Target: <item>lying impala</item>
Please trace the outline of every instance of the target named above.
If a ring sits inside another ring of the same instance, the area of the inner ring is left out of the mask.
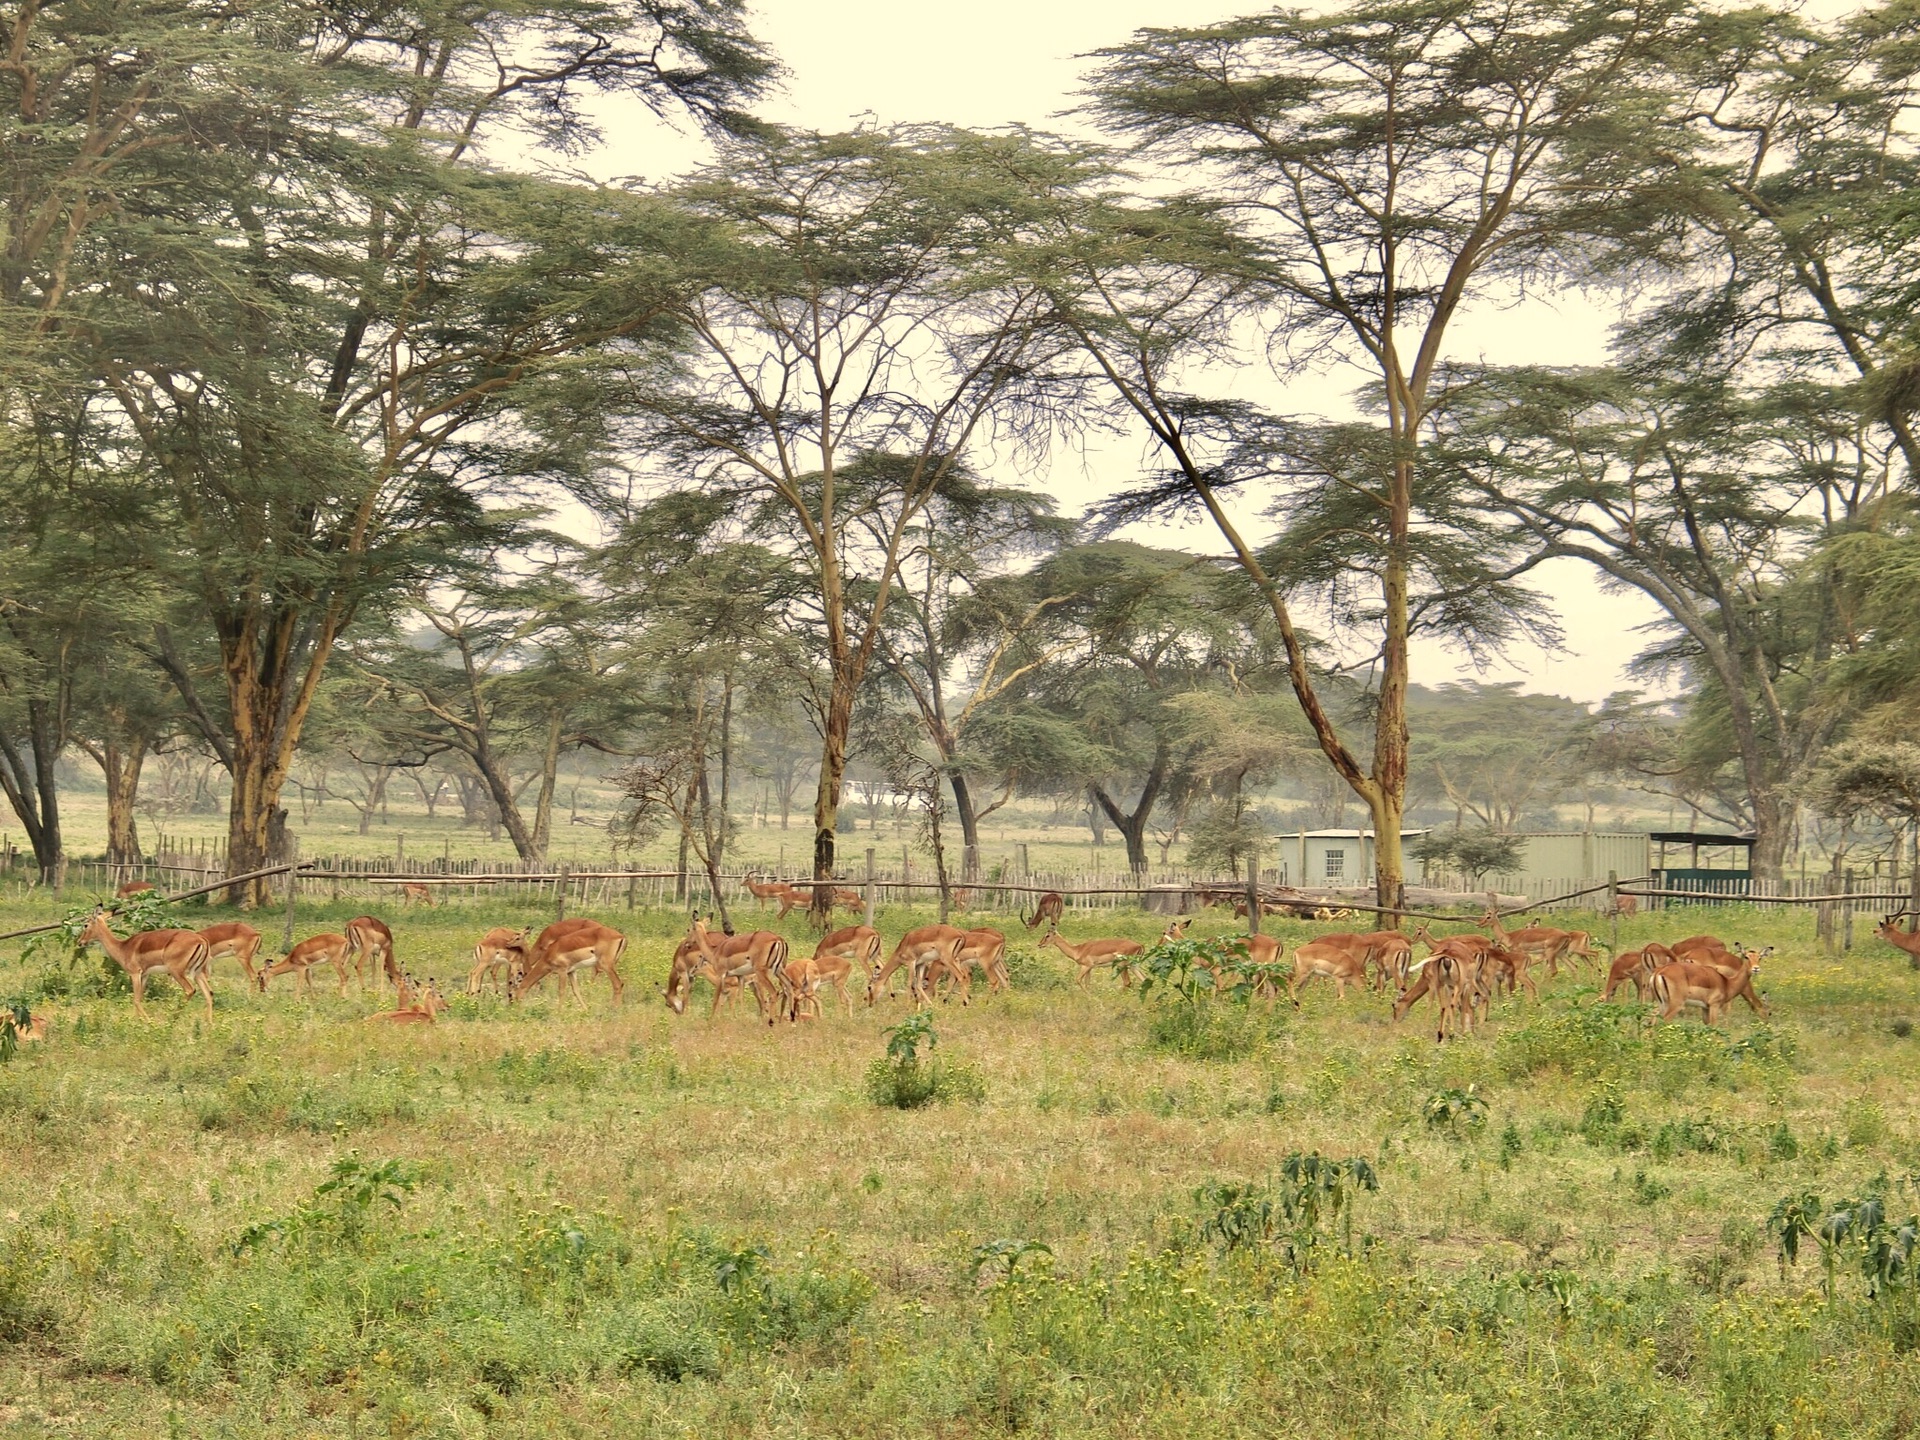
[[[122,885],[116,890],[116,898],[122,899],[145,893],[157,893],[156,887],[151,883],[143,881],[133,881]]]
[[[254,958],[262,940],[261,932],[242,922],[222,922],[203,928],[198,932],[209,948],[209,960],[231,957],[239,961],[247,978],[249,989],[255,984]]]
[[[410,976],[402,974],[397,983],[398,1001],[396,1010],[376,1014],[366,1017],[369,1022],[387,1022],[397,1024],[435,1023],[435,1017],[445,1005],[436,981],[430,978],[424,991],[416,991]]]
[[[350,942],[344,935],[323,933],[300,942],[283,958],[259,971],[256,976],[260,992],[265,993],[271,980],[282,974],[298,973],[301,978],[303,993],[311,993],[311,969],[318,964],[331,964],[336,970],[340,994],[345,995],[347,986],[347,960]]]
[[[375,917],[362,915],[348,921],[345,930],[357,982],[364,988],[366,966],[373,965],[376,981],[382,976],[397,985],[402,974],[396,962],[392,932],[386,924]]]
[[[196,991],[203,997],[209,1022],[212,1018],[209,947],[195,930],[168,929],[139,932],[122,941],[112,933],[103,913],[95,912],[79,936],[79,945],[96,944],[130,976],[136,1013],[145,1018],[144,994],[149,974],[163,969],[188,995]]]
[[[1131,960],[1143,953],[1144,947],[1138,942],[1117,938],[1094,939],[1075,944],[1065,941],[1056,930],[1051,930],[1040,941],[1041,948],[1050,945],[1075,962],[1079,969],[1077,983],[1084,988],[1094,968],[1111,965],[1120,976],[1124,987],[1131,988],[1133,975]]]
[[[515,969],[524,966],[527,959],[532,926],[528,925],[517,931],[504,927],[494,927],[487,932],[473,949],[474,963],[466,985],[466,994],[477,996],[488,982],[503,990],[511,979]]]
[[[612,988],[614,1005],[621,1005],[625,986],[617,967],[626,942],[623,933],[585,919],[552,923],[541,932],[524,967],[508,989],[508,1001],[515,1002],[550,975],[570,978],[579,970],[592,968],[606,976]]]

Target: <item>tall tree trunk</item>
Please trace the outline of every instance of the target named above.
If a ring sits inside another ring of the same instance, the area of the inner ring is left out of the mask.
[[[1165,780],[1170,763],[1170,749],[1165,742],[1158,742],[1155,757],[1132,812],[1123,811],[1112,797],[1097,784],[1090,787],[1090,791],[1099,807],[1124,837],[1130,866],[1136,874],[1146,874],[1150,867],[1147,845],[1147,831],[1149,818]]]
[[[17,736],[0,731],[0,787],[24,830],[35,857],[41,884],[52,885],[58,882],[64,857],[59,798],[55,782],[55,768],[65,735],[54,734],[56,727],[63,729],[64,706],[31,699],[26,705],[27,723],[24,750]]]
[[[854,697],[854,686],[835,676],[822,726],[822,755],[814,808],[813,901],[811,909],[817,923],[824,923],[830,918],[831,886],[837,859],[837,821],[842,795]]]
[[[111,740],[105,741],[96,759],[100,763],[106,784],[108,811],[108,859],[110,864],[124,866],[141,864],[143,856],[137,832],[135,807],[146,750],[146,740],[135,736],[123,746]]]
[[[563,732],[563,716],[557,711],[549,715],[546,739],[542,757],[542,767],[531,839],[535,858],[544,859],[549,849],[552,811]]]
[[[231,776],[227,873],[244,874],[280,862],[287,852],[287,812],[280,800],[302,732],[343,615],[330,611],[316,618],[284,609],[275,612],[231,611],[216,615],[223,674],[229,701],[231,738],[215,747]],[[274,888],[269,877],[228,888],[228,903],[251,907],[269,902]],[[303,635],[314,632],[310,643],[303,643]]]

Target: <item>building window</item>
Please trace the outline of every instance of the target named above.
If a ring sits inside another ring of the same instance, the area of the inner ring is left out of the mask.
[[[1344,877],[1344,867],[1345,853],[1344,849],[1328,849],[1325,853],[1325,877],[1329,880],[1336,880]]]

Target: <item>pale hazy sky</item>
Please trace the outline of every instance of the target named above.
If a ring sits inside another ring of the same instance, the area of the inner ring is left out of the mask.
[[[790,72],[782,93],[760,108],[769,118],[822,131],[861,123],[936,121],[983,127],[1019,122],[1042,128],[1068,129],[1087,52],[1124,40],[1136,27],[1201,23],[1260,8],[1258,3],[1218,4],[1208,0],[973,0],[968,5],[903,4],[896,0],[767,0],[750,21],[754,32],[772,46]],[[1657,614],[1648,601],[1602,594],[1591,569],[1557,561],[1535,573],[1535,583],[1555,597],[1566,634],[1565,653],[1519,650],[1491,678],[1523,678],[1531,689],[1592,701],[1628,684],[1621,669],[1646,640],[1634,630]],[[1613,313],[1602,302],[1575,295],[1509,310],[1471,315],[1455,326],[1454,356],[1500,362],[1587,363],[1600,360]],[[690,138],[666,135],[656,126],[608,126],[607,145],[585,165],[596,175],[665,178],[698,162],[702,148]],[[1093,453],[1056,456],[1045,475],[1029,477],[1071,513],[1132,480],[1139,449],[1116,444]],[[1280,410],[1309,414],[1337,410],[1358,377],[1349,374],[1272,389],[1260,397]],[[1434,684],[1474,673],[1459,657],[1428,646],[1415,655],[1415,679]],[[1209,551],[1221,549],[1210,527],[1166,531],[1165,543]]]

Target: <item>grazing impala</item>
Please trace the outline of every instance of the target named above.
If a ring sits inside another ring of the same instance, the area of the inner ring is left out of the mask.
[[[772,1024],[786,990],[780,976],[790,956],[787,940],[772,931],[754,931],[744,935],[712,935],[706,919],[696,914],[690,924],[689,935],[717,977],[751,983],[762,1014]],[[710,1017],[716,1013],[725,987],[717,982]]]
[[[122,941],[113,934],[103,913],[95,912],[79,936],[79,945],[96,944],[130,976],[136,1012],[145,1017],[144,994],[149,973],[162,969],[188,994],[198,991],[204,999],[208,1021],[212,1019],[211,989],[208,979],[209,953],[206,941],[194,930],[170,929],[139,932]]]
[[[967,934],[952,925],[934,924],[910,930],[902,937],[885,963],[871,972],[867,992],[867,1005],[872,1005],[893,973],[904,968],[908,974],[909,992],[917,1005],[929,1005],[940,979],[949,979],[960,988],[963,1004],[970,1002],[972,967],[959,959]]]
[[[1024,919],[1025,927],[1030,931],[1035,929],[1044,922],[1056,928],[1064,914],[1064,899],[1058,892],[1047,892],[1040,897],[1033,915]]]
[[[116,892],[116,898],[128,898],[136,895],[150,893],[157,893],[157,889],[153,884],[143,881],[134,881],[121,885]]]
[[[223,922],[203,928],[198,932],[209,946],[209,960],[231,957],[239,961],[247,978],[248,985],[251,989],[255,981],[254,957],[262,941],[261,932],[242,922]]]
[[[518,978],[509,986],[508,999],[515,1002],[549,975],[571,977],[579,970],[592,968],[606,976],[612,988],[614,1005],[621,1005],[625,986],[617,967],[626,942],[622,933],[593,921],[585,919],[552,923],[541,932]]]
[[[349,920],[345,927],[357,982],[364,987],[366,966],[372,964],[377,981],[381,975],[397,985],[401,973],[396,962],[392,932],[385,923],[372,916],[362,915]]]
[[[1622,952],[1611,964],[1601,998],[1603,1002],[1609,1001],[1613,993],[1623,985],[1632,984],[1637,999],[1645,1000],[1650,994],[1652,977],[1656,970],[1677,960],[1674,954],[1668,947],[1653,942],[1636,949]]]
[[[869,974],[879,966],[885,943],[876,929],[860,924],[832,931],[820,940],[811,959],[816,970],[826,982],[833,984],[843,1001],[848,1014],[852,1015],[852,1004],[847,982],[856,969],[863,975]]]
[[[431,907],[435,904],[431,888],[423,884],[409,882],[402,885],[403,902],[407,904],[424,904]]]
[[[1404,989],[1411,962],[1412,939],[1396,929],[1364,933],[1357,938],[1367,946],[1364,962],[1370,973],[1370,984],[1384,992],[1389,979],[1394,980],[1396,989]]]
[[[969,929],[964,932],[964,939],[957,958],[960,964],[968,966],[978,965],[988,980],[990,994],[1010,989],[1010,974],[1005,963],[1006,936],[997,929],[982,927]]]
[[[739,978],[702,953],[699,943],[691,935],[680,942],[671,960],[668,981],[663,993],[666,1002],[675,1014],[684,1014],[694,978],[705,978],[714,990],[714,1011],[723,1000],[730,1002],[737,998],[742,982]]]
[[[345,995],[347,986],[347,960],[351,944],[345,936],[331,933],[322,933],[296,944],[284,958],[257,972],[258,989],[265,993],[271,980],[282,974],[295,973],[300,974],[303,993],[311,993],[311,968],[320,964],[331,964],[337,973],[340,994]]]
[[[1494,943],[1507,948],[1525,950],[1531,959],[1545,964],[1550,978],[1557,975],[1561,955],[1574,941],[1575,933],[1544,926],[1529,926],[1510,932],[1504,929],[1498,909],[1489,907],[1480,922],[1488,931]],[[1581,935],[1582,953],[1587,953],[1585,936]]]
[[[1710,965],[1678,960],[1655,970],[1651,983],[1654,999],[1663,1005],[1662,1019],[1673,1020],[1690,1006],[1702,1009],[1707,1025],[1715,1024],[1735,997],[1751,989],[1752,959],[1744,955],[1731,976]],[[1764,1015],[1757,997],[1750,1001]]]
[[[1100,966],[1112,966],[1120,976],[1123,986],[1130,989],[1133,977],[1132,960],[1143,953],[1144,947],[1139,942],[1117,938],[1092,939],[1075,944],[1065,941],[1056,930],[1050,930],[1039,943],[1043,947],[1050,945],[1075,962],[1079,969],[1077,984],[1086,986],[1093,969]]]
[[[1293,975],[1289,985],[1289,999],[1298,1007],[1300,990],[1315,977],[1324,976],[1335,982],[1337,998],[1343,999],[1346,987],[1351,983],[1364,990],[1367,986],[1366,963],[1368,948],[1361,936],[1350,934],[1324,936],[1296,947],[1293,953]]]
[[[529,925],[517,931],[504,927],[494,927],[487,932],[473,949],[474,963],[465,989],[469,995],[478,995],[488,982],[503,990],[511,978],[516,967],[525,966],[533,926]]]
[[[1900,916],[1891,915],[1884,917],[1883,922],[1875,931],[1878,936],[1908,956],[1911,968],[1920,969],[1920,933],[1909,933],[1901,931],[1895,922]]]

